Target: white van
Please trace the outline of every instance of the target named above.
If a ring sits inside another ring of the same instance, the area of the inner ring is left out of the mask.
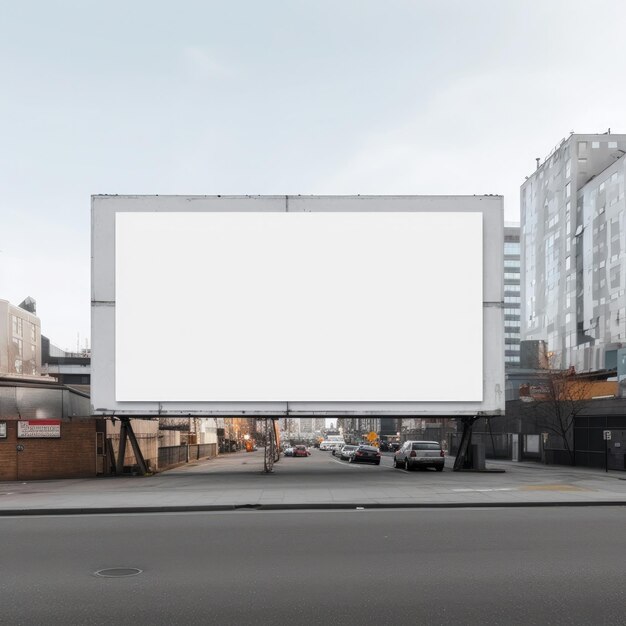
[[[326,450],[326,451],[334,449],[338,445],[340,450],[345,444],[345,441],[331,440],[325,440],[320,443],[320,450]]]

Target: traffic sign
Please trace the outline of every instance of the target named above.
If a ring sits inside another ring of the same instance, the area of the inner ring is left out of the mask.
[[[372,431],[367,436],[368,441],[373,442],[377,440],[378,438],[378,434]]]
[[[604,430],[603,433],[603,439],[609,441],[607,440],[611,440],[612,435],[612,431],[608,430]]]

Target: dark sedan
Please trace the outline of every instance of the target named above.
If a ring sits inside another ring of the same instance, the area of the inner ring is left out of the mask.
[[[352,455],[349,460],[350,463],[373,463],[380,466],[381,456],[379,449],[373,446],[361,445],[357,449]]]

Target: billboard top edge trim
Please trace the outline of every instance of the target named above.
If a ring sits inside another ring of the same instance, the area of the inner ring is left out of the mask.
[[[157,198],[172,199],[182,199],[186,198],[191,200],[200,199],[283,199],[297,200],[301,199],[305,200],[326,199],[357,199],[361,200],[372,199],[376,200],[385,199],[474,199],[481,200],[486,199],[501,200],[504,196],[500,194],[446,194],[440,195],[418,194],[414,195],[404,194],[379,195],[375,194],[360,195],[348,194],[309,195],[303,194],[254,194],[250,195],[242,194],[185,195],[181,194],[91,194],[91,200],[132,199],[140,200]]]

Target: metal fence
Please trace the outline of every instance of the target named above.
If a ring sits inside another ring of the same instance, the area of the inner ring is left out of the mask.
[[[190,460],[197,460],[203,458],[211,458],[217,456],[217,443],[210,443],[208,444],[204,444],[190,445]]]
[[[428,426],[422,429],[413,429],[402,432],[401,441],[419,440],[424,441],[437,441],[443,443],[449,441],[449,436],[452,434],[456,434],[456,425],[438,425],[434,426]]]
[[[217,443],[210,443],[208,444],[200,444],[172,446],[160,447],[158,451],[158,465],[160,469],[202,458],[211,458],[217,455]]]
[[[158,463],[159,469],[178,464],[187,462],[187,445],[180,445],[178,446],[174,446],[160,447],[158,451]]]
[[[482,432],[472,432],[472,443],[484,445],[486,459],[513,459],[523,461],[543,461],[546,449],[543,443],[542,435],[535,434],[496,433]],[[449,438],[449,454],[453,456],[457,454],[462,435],[461,433],[450,433]]]
[[[486,458],[497,459],[511,459],[511,437],[510,433],[498,434],[475,432],[472,435],[472,443],[483,444]],[[456,456],[461,441],[462,433],[449,433],[448,439],[449,455]]]

